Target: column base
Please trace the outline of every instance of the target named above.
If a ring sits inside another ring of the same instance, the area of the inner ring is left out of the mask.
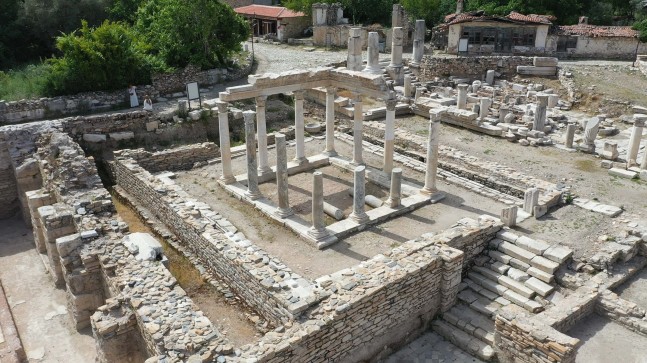
[[[351,160],[350,164],[354,165],[355,166],[365,165],[365,163],[363,159],[358,160],[352,159],[354,160]]]
[[[382,68],[378,66],[372,67],[367,67],[362,70],[362,72],[366,73],[375,74],[381,74],[383,73]]]
[[[328,237],[329,236],[329,232],[324,228],[316,229],[312,226],[307,232],[308,236],[309,236],[317,241],[322,240]]]
[[[302,157],[300,158],[295,158],[291,161],[298,165],[302,165],[310,163],[306,157]]]
[[[434,188],[433,190],[429,188],[423,188],[419,190],[419,194],[423,195],[427,197],[428,197],[432,204],[436,203],[445,198],[446,197],[445,193],[442,192]]]
[[[273,213],[277,216],[282,219],[286,218],[293,215],[294,213],[294,211],[290,208],[284,208],[286,209],[281,208],[277,208],[277,210]]]
[[[358,224],[364,224],[370,221],[370,217],[364,212],[360,214],[357,214],[353,212],[353,213],[350,214],[348,218],[354,222]]]
[[[263,197],[262,192],[261,194],[260,190],[252,191],[248,189],[245,193],[245,196],[251,200],[253,200],[251,201],[257,200]]]
[[[390,198],[386,200],[385,205],[389,206],[389,208],[394,209],[398,209],[402,208],[401,200],[399,199],[392,199]]]
[[[338,155],[338,153],[334,150],[330,151],[323,151],[322,154],[323,155],[330,157],[333,157]]]
[[[266,168],[258,168],[258,172],[259,176],[265,176],[271,174],[275,174],[269,166],[264,167]]]
[[[227,176],[227,177],[223,175],[218,179],[226,185],[232,184],[236,182],[236,178],[233,176]]]

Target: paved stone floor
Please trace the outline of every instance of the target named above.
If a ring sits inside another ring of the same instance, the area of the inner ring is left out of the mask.
[[[29,362],[94,362],[96,354],[95,344],[89,328],[80,333],[75,330],[67,311],[66,294],[64,290],[55,288],[53,281],[48,274],[40,257],[34,246],[32,231],[25,226],[20,217],[17,215],[13,218],[0,221],[0,275],[8,302],[11,308]]]
[[[433,331],[429,331],[420,337],[386,359],[384,363],[485,363],[479,359],[471,356],[464,352],[454,345]]]

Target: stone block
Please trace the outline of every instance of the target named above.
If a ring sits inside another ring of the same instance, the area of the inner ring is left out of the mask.
[[[106,135],[98,134],[83,134],[83,140],[87,142],[105,142],[106,140]]]
[[[538,67],[557,67],[558,63],[558,58],[550,57],[534,57],[533,60],[533,66]]]
[[[498,282],[502,285],[525,297],[529,299],[533,298],[535,296],[535,292],[521,283],[516,281],[511,278],[507,276],[500,276]]]
[[[547,214],[548,210],[548,207],[545,205],[535,205],[533,209],[533,214],[535,218],[536,219],[537,219]]]
[[[508,276],[514,280],[519,282],[523,282],[529,279],[530,277],[528,274],[518,269],[514,268],[509,268],[507,272],[507,276]]]
[[[529,275],[535,277],[540,280],[546,283],[552,283],[554,279],[554,275],[545,272],[534,267],[529,267],[526,271]]]
[[[556,262],[560,264],[564,263],[567,260],[573,255],[573,251],[566,247],[555,245],[545,251],[542,256],[552,261]]]
[[[157,121],[152,121],[147,123],[146,124],[146,129],[149,133],[150,132],[157,130],[159,126],[159,122]]]
[[[541,256],[536,256],[531,260],[530,264],[534,267],[538,269],[547,273],[554,274],[555,271],[559,268],[560,264],[550,260]]]
[[[632,179],[636,178],[639,175],[635,172],[618,168],[610,168],[608,172],[610,176],[615,176],[623,178]]]
[[[524,284],[531,289],[544,298],[554,290],[554,287],[545,283],[534,277],[529,278],[531,279],[526,280]]]
[[[119,141],[122,140],[126,140],[134,138],[134,132],[130,131],[126,131],[128,132],[119,132],[109,133],[109,136],[111,140]]]
[[[519,246],[524,248],[538,255],[540,255],[551,246],[542,241],[532,239],[526,236],[520,236],[514,243]]]
[[[80,234],[76,233],[78,234],[74,234],[62,237],[56,239],[55,243],[60,256],[63,257],[67,256],[74,250],[82,244],[82,240]]]
[[[515,245],[504,241],[498,248],[500,251],[505,253],[526,263],[530,263],[530,261],[537,255],[533,253]]]

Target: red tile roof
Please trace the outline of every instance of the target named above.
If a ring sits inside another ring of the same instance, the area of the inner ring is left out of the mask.
[[[569,35],[577,35],[593,37],[621,37],[636,38],[639,36],[639,32],[633,29],[629,26],[600,26],[584,24],[577,24],[579,25],[559,26],[558,29],[558,34]]]
[[[234,9],[235,12],[242,15],[247,15],[268,18],[275,18],[279,19],[284,18],[302,17],[307,16],[301,12],[296,12],[288,9],[284,7],[273,6],[259,5],[249,5],[247,6],[239,7]]]
[[[508,15],[503,17],[501,16],[495,16],[485,15],[484,11],[477,11],[458,14],[450,14],[445,17],[445,23],[449,25],[474,21],[497,21],[534,24],[542,24],[551,25],[556,18],[551,15],[540,15],[532,14],[526,15],[515,12],[512,12]]]

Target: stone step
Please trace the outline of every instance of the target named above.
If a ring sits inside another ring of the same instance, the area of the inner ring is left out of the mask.
[[[525,286],[526,286],[534,291],[538,294],[543,297],[545,297],[551,293],[554,289],[554,286],[552,286],[534,277],[530,278],[524,282]]]
[[[488,268],[476,266],[472,269],[489,279],[496,284],[501,285],[508,289],[501,289],[499,286],[494,286],[486,282],[485,285],[480,281],[474,281],[491,291],[496,292],[502,295],[506,290],[511,289],[517,293],[530,299],[532,299],[535,295],[535,291],[527,287],[521,282],[516,281],[508,276],[502,275]]]
[[[442,320],[437,319],[432,322],[432,329],[445,338],[463,350],[471,354],[473,354],[484,360],[489,361],[493,360],[495,357],[495,352],[491,345],[487,344],[475,337]]]
[[[503,285],[476,272],[470,271],[468,275],[470,279],[482,287],[495,293],[499,295],[503,295],[503,293],[509,289]]]
[[[512,243],[506,241],[502,241],[498,246],[497,249],[502,252],[514,258],[516,258],[527,264],[530,264],[532,259],[537,256],[537,255],[527,250]]]
[[[482,340],[483,342],[491,345],[494,344],[494,321],[488,316],[474,310],[467,305],[461,304],[457,304],[452,309],[447,312],[443,313],[443,320],[476,337]]]

